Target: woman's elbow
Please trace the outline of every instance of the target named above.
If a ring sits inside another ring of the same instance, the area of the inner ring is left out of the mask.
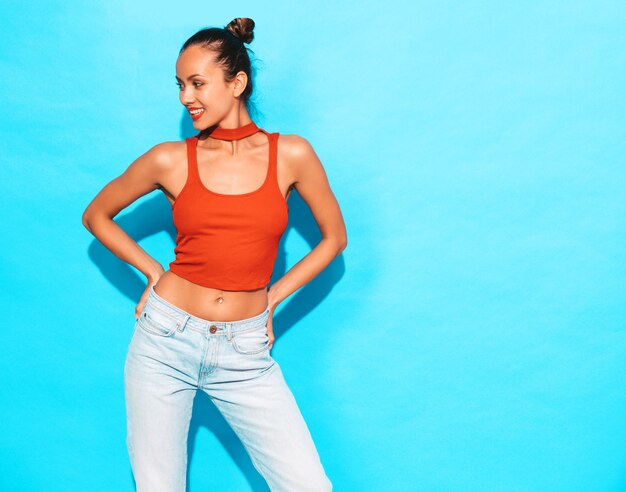
[[[90,226],[89,220],[89,216],[87,213],[87,211],[85,211],[82,215],[82,222],[83,226],[88,230],[91,231]]]
[[[347,246],[347,236],[344,235],[338,239],[338,254],[345,250]]]

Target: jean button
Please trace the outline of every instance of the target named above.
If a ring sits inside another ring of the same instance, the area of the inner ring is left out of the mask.
[[[213,326],[210,326],[209,330],[211,333],[215,333],[217,331],[217,327],[215,325],[211,325]]]

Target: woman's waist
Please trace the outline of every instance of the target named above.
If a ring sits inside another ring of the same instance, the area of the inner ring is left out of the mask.
[[[250,290],[225,290],[199,285],[179,276],[170,269],[163,273],[154,286],[155,293],[169,302],[197,317],[218,321],[233,321],[248,318],[260,313],[266,309],[268,304],[267,287]]]

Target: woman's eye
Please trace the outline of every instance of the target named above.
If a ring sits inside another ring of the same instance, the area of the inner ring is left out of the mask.
[[[192,85],[194,85],[194,87],[198,88],[198,87],[203,85],[203,84],[199,82],[196,82]],[[176,84],[182,91],[182,84],[177,82]]]

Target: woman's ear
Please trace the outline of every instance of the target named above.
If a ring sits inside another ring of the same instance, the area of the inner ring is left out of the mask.
[[[248,81],[248,77],[244,71],[239,71],[235,77],[234,81],[234,96],[239,97],[244,91],[247,85]]]

